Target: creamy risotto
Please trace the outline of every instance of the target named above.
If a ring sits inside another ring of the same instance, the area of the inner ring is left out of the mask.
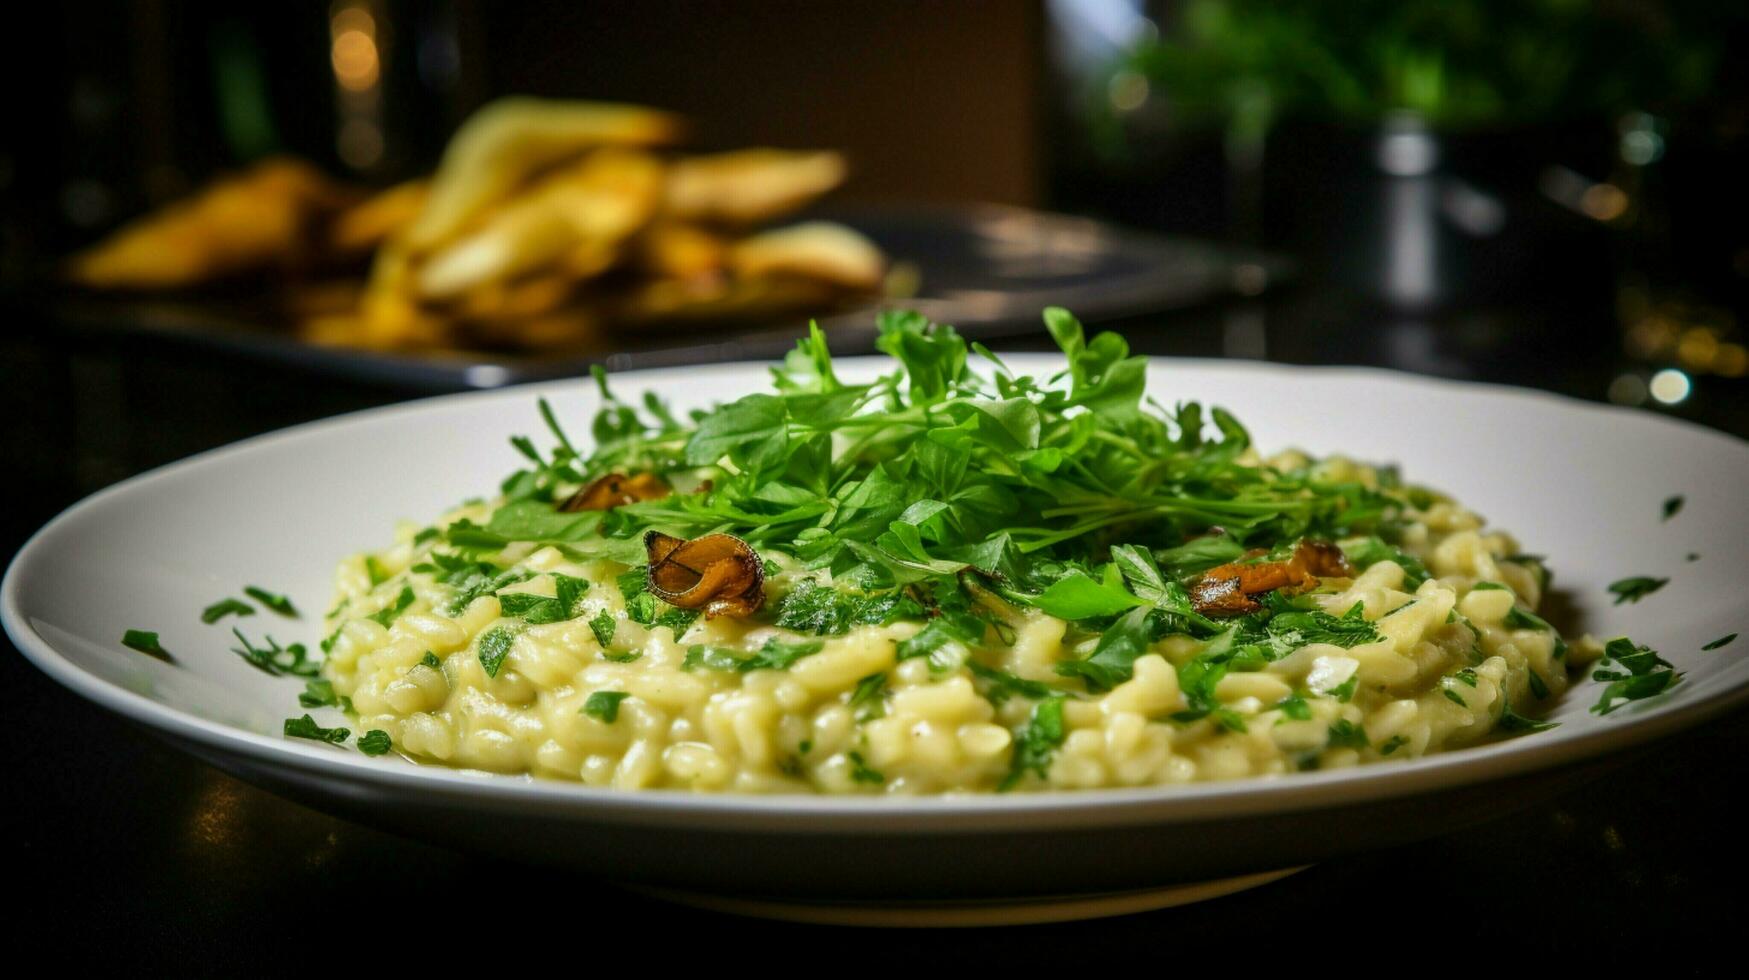
[[[1454,500],[1402,483],[1393,470],[1287,452],[1264,459],[1224,412],[1213,418],[1223,436],[1198,442],[1201,414],[1115,415],[1103,431],[1074,421],[1099,409],[1014,382],[986,393],[966,374],[923,412],[957,433],[871,449],[870,432],[887,433],[916,406],[893,379],[875,428],[835,425],[810,451],[821,482],[713,436],[712,418],[642,420],[610,401],[587,457],[552,423],[561,447],[549,458],[520,442],[534,465],[506,481],[503,495],[401,530],[394,546],[341,562],[322,670],[365,728],[386,731],[397,751],[417,761],[503,773],[526,773],[621,789],[916,794],[1138,786],[1257,776],[1404,759],[1541,726],[1533,718],[1595,650],[1569,645],[1535,613],[1548,583],[1544,565]],[[1022,420],[997,419],[1021,448],[984,454],[975,431],[984,419],[952,410],[953,399],[1007,401]],[[789,394],[833,394],[821,341],[811,370],[790,363]],[[872,523],[839,522],[882,481],[905,485]],[[1085,493],[1133,469],[1163,504]],[[758,402],[793,453],[813,423]],[[663,585],[672,556],[709,537],[716,549],[680,568],[681,586]],[[915,322],[886,329],[909,342],[952,337],[947,329]],[[1102,457],[1100,431],[1135,444],[1127,460]],[[863,392],[836,419],[862,419],[872,403]],[[1090,348],[1053,323],[1072,360]],[[901,358],[913,379],[925,365]]]

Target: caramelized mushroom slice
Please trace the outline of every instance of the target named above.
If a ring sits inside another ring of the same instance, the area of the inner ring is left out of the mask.
[[[617,473],[609,473],[599,478],[564,501],[558,509],[563,512],[609,510],[619,506],[642,501],[660,499],[671,495],[672,490],[666,482],[653,474],[643,473],[633,476]]]
[[[1284,588],[1302,590],[1314,587],[1321,576],[1334,577],[1352,576],[1353,571],[1344,554],[1332,543],[1307,540],[1299,542],[1291,559],[1270,562],[1228,563],[1209,570],[1191,589],[1192,606],[1201,614],[1216,617],[1238,616],[1257,611],[1262,606],[1251,597]]]
[[[763,563],[752,547],[732,534],[716,533],[689,540],[678,538],[651,530],[644,538],[649,565],[648,580],[650,591],[667,603],[684,609],[703,609],[708,619],[720,615],[749,616],[763,603]]]

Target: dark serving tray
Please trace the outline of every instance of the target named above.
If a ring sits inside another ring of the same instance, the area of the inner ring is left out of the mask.
[[[1287,277],[1291,267],[1279,257],[1246,253],[1204,242],[1128,231],[1094,220],[1004,206],[867,206],[825,208],[809,216],[842,221],[870,236],[895,262],[907,263],[919,272],[916,296],[886,304],[915,308],[977,340],[1022,335],[1041,331],[1039,313],[1048,305],[1066,306],[1088,322],[1187,308],[1238,293],[1253,294]],[[613,370],[781,356],[806,329],[806,319],[762,325],[664,331],[620,338],[619,350],[594,354],[526,355],[499,352],[383,353],[313,345],[297,339],[273,305],[237,299],[187,299],[113,298],[36,287],[13,295],[48,327],[127,337],[155,338],[251,356],[338,377],[433,391],[491,387],[582,373],[598,361]],[[876,305],[819,318],[839,353],[865,353],[874,349]]]

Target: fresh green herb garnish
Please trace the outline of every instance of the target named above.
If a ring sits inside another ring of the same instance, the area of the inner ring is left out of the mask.
[[[1591,710],[1600,714],[1607,714],[1626,703],[1656,696],[1673,686],[1681,679],[1682,674],[1650,648],[1636,644],[1624,636],[1610,641],[1606,644],[1603,658],[1591,676],[1595,680],[1609,683]]]
[[[788,642],[772,637],[750,656],[741,657],[734,651],[723,647],[696,645],[689,648],[682,665],[682,670],[692,670],[702,667],[722,671],[745,672],[761,669],[786,670],[800,658],[819,652],[825,644],[820,640]]]
[[[1702,651],[1710,651],[1718,649],[1728,645],[1736,639],[1738,635],[1737,633],[1730,633],[1706,644],[1701,647]]]
[[[1408,744],[1410,740],[1405,736],[1399,734],[1393,736],[1385,742],[1380,745],[1378,750],[1381,756],[1388,756],[1392,754],[1400,748]]]
[[[584,715],[595,718],[606,724],[611,724],[617,721],[621,702],[630,697],[629,693],[617,691],[597,691],[590,694],[581,710]]]
[[[1610,584],[1607,589],[1615,595],[1615,606],[1628,602],[1636,602],[1658,590],[1668,583],[1669,579],[1643,576],[1636,576],[1619,580]]]
[[[227,615],[248,616],[254,614],[254,609],[246,603],[234,598],[227,597],[205,608],[201,614],[201,621],[205,624],[213,624]]]
[[[1520,714],[1514,710],[1509,701],[1503,701],[1502,712],[1496,726],[1502,731],[1514,733],[1543,731],[1557,727],[1557,723],[1529,718]]]
[[[1333,697],[1340,702],[1347,703],[1351,701],[1358,685],[1358,671],[1341,684],[1329,689],[1325,692],[1328,696]]]
[[[884,784],[886,777],[881,773],[869,767],[861,754],[855,751],[850,751],[846,756],[851,765],[851,777],[854,782],[877,785]]]
[[[1345,719],[1338,719],[1329,726],[1327,746],[1331,748],[1347,747],[1359,750],[1367,748],[1370,744],[1363,727]]]
[[[1662,504],[1662,520],[1667,521],[1678,514],[1684,505],[1685,499],[1682,495],[1677,495],[1667,498]]]
[[[999,705],[1016,696],[1034,700],[1049,698],[1059,692],[1046,684],[1021,678],[1010,673],[986,666],[974,660],[968,660],[966,666],[981,683],[983,696],[993,704]]]
[[[1532,695],[1539,700],[1547,699],[1550,693],[1545,681],[1535,670],[1527,670],[1527,682]]]
[[[341,699],[328,679],[313,679],[306,682],[305,689],[298,697],[300,705],[307,708],[326,707],[335,707],[340,705]]]
[[[853,710],[854,716],[858,722],[864,722],[885,716],[884,699],[887,693],[887,677],[885,673],[875,673],[860,679],[848,699],[848,706]]]
[[[342,744],[350,737],[350,729],[344,727],[324,728],[317,724],[311,715],[306,714],[299,718],[285,719],[283,726],[283,734],[287,737],[303,738],[337,745]]]
[[[356,743],[359,750],[367,756],[379,756],[387,753],[392,749],[393,745],[391,738],[386,731],[373,729],[361,736]]]
[[[1047,777],[1051,758],[1066,736],[1063,711],[1066,698],[1054,696],[1035,705],[1026,724],[1015,733],[1009,773],[998,787],[1004,791],[1014,788],[1030,772],[1042,779]]]
[[[283,648],[270,636],[266,637],[266,647],[257,647],[238,630],[233,628],[232,633],[242,645],[231,650],[253,667],[274,676],[288,675],[309,678],[315,677],[319,671],[319,664],[309,658],[307,648],[302,643],[295,643]]]
[[[392,625],[398,618],[415,600],[414,592],[410,586],[404,586],[394,602],[368,617],[386,628]]]
[[[515,641],[516,633],[506,627],[496,627],[482,636],[478,644],[478,658],[488,677],[495,678]]]
[[[126,647],[153,657],[168,663],[174,663],[173,657],[162,647],[157,632],[133,629],[129,629],[124,632],[121,643]]]
[[[257,586],[250,585],[244,588],[244,593],[267,608],[281,615],[294,618],[299,615],[289,597],[268,591]]]
[[[1276,703],[1274,707],[1282,712],[1282,721],[1291,720],[1303,721],[1312,719],[1311,707],[1302,695],[1296,692]]]
[[[589,583],[583,579],[561,574],[553,574],[555,594],[552,598],[524,593],[499,593],[502,614],[508,617],[519,617],[532,626],[569,620],[581,615],[580,599],[589,590]]]
[[[613,641],[616,631],[616,620],[607,610],[603,609],[587,622],[600,647],[605,651],[609,648]]]
[[[440,659],[431,651],[426,651],[419,663],[424,666],[434,669],[441,669],[442,663]]]

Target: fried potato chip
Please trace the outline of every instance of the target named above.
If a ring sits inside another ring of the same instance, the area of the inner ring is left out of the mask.
[[[679,159],[671,166],[666,199],[666,211],[683,222],[715,222],[744,225],[769,220],[796,210],[837,187],[845,178],[847,169],[843,156],[832,151],[795,151],[772,149],[754,149]]]
[[[445,300],[492,281],[508,279],[544,268],[590,244],[615,245],[647,223],[659,204],[662,184],[662,163],[645,153],[609,149],[598,151],[552,174],[486,219],[485,224],[428,257],[415,279],[417,293],[427,300]]]
[[[632,261],[639,271],[658,278],[689,280],[720,276],[726,268],[729,248],[727,241],[721,236],[698,226],[659,220],[644,231],[634,244]]]
[[[655,280],[635,283],[620,293],[610,307],[615,323],[633,326],[700,323],[709,321],[750,320],[795,312],[799,310],[832,308],[843,296],[843,291],[824,281],[794,278],[749,280],[724,279],[711,281]]]
[[[845,226],[829,222],[809,222],[754,235],[734,244],[730,251],[730,264],[739,276],[755,279],[788,276],[822,280],[855,291],[873,291],[880,286],[886,261],[879,248],[863,235]]]
[[[430,180],[419,179],[405,182],[386,189],[345,210],[335,217],[328,231],[328,248],[342,255],[360,255],[376,249],[390,237],[409,225],[423,209],[430,193]]]
[[[472,220],[539,172],[591,148],[606,146],[651,146],[671,143],[683,129],[678,116],[638,106],[604,103],[543,100],[513,96],[492,102],[469,117],[452,139],[440,163],[427,204],[406,235],[406,243],[415,250],[428,252],[462,233]]]
[[[200,285],[244,272],[296,267],[311,259],[314,231],[325,219],[351,201],[350,193],[301,161],[275,157],[236,175],[218,180],[196,196],[136,220],[71,260],[67,275],[76,283],[102,289],[177,289]]]

